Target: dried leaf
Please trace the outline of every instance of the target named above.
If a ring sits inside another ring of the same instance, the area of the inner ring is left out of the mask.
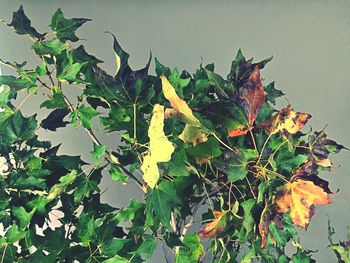
[[[229,211],[221,211],[223,212],[217,211],[212,212],[214,213],[215,218],[214,220],[203,227],[201,229],[199,233],[199,236],[203,238],[207,238],[216,237],[222,233],[222,232],[225,228],[226,224],[226,220],[224,217],[227,213]]]
[[[150,188],[154,188],[160,176],[158,168],[157,163],[162,162],[166,162],[170,161],[174,148],[172,144],[165,135],[163,130],[164,126],[164,107],[158,104],[154,104],[153,113],[148,131],[148,135],[150,139],[150,144],[149,149],[147,155],[143,159],[143,164],[141,165],[141,169],[144,174],[143,177],[144,180]]]
[[[300,227],[307,228],[309,224],[311,218],[315,213],[314,205],[325,205],[331,203],[331,199],[327,192],[323,188],[316,185],[311,181],[307,181],[300,179],[298,179],[290,183],[285,184],[277,195],[276,202],[278,208],[278,212],[285,213],[289,211],[294,224]]]
[[[280,111],[270,119],[262,123],[258,126],[267,130],[271,133],[273,134],[286,131],[291,134],[295,134],[296,133],[304,127],[306,123],[311,117],[311,115],[307,113],[297,112],[293,111],[293,109],[290,104],[288,106]]]

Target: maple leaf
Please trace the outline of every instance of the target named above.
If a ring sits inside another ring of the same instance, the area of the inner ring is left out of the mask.
[[[311,117],[311,115],[307,113],[297,112],[293,111],[293,109],[290,104],[287,107],[281,110],[270,119],[265,121],[258,126],[267,130],[271,133],[274,134],[278,132],[282,132],[286,131],[291,134],[295,134],[296,133],[304,127],[306,123]]]
[[[334,153],[338,153],[343,149],[349,150],[347,148],[342,145],[336,143],[335,141],[328,139],[326,134],[323,129],[322,131],[311,134],[309,137],[308,143],[301,143],[302,146],[307,146],[310,150],[309,156],[309,160],[313,161],[315,163],[320,166],[327,167],[328,167],[332,166],[332,162],[328,159],[329,154]]]
[[[206,141],[207,136],[204,134],[202,132],[200,121],[194,116],[192,110],[185,101],[178,96],[174,88],[165,76],[160,77],[162,83],[162,87],[163,93],[165,97],[170,103],[173,109],[167,110],[167,116],[175,116],[185,123],[186,123],[185,127],[183,131],[179,136],[180,139],[186,143],[192,143],[194,146],[199,143]]]
[[[166,162],[170,161],[174,148],[172,144],[165,135],[163,130],[164,126],[164,107],[158,104],[154,104],[153,112],[148,131],[148,137],[150,138],[149,149],[146,155],[143,159],[143,164],[141,165],[141,169],[144,174],[143,177],[144,180],[150,188],[154,188],[160,176],[157,163],[162,162]]]
[[[312,181],[308,181],[301,179],[296,179],[295,181],[285,184],[280,190],[277,195],[276,199],[276,203],[278,207],[278,212],[283,213],[290,211],[290,215],[294,224],[300,227],[307,229],[311,218],[315,213],[314,205],[325,205],[331,203],[332,201],[330,197],[326,191],[322,187],[315,185]]]
[[[251,129],[253,125],[257,115],[260,109],[264,104],[266,95],[261,81],[260,72],[260,66],[258,63],[254,68],[246,83],[242,88],[238,90],[237,103],[241,106],[244,111],[245,115],[247,119],[247,123],[248,127],[240,128],[232,130],[229,130],[229,136],[232,137],[240,136],[245,134]]]
[[[217,211],[213,211],[215,218],[214,220],[203,227],[201,229],[199,232],[199,236],[203,238],[207,238],[216,237],[222,233],[226,226],[226,222],[225,215],[229,212],[227,211],[221,211],[223,212]]]

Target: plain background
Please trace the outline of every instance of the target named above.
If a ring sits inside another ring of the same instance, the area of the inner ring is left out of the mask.
[[[0,0],[0,17],[10,23],[13,12],[22,4],[33,25],[41,32],[47,31],[51,16],[60,7],[66,17],[84,17],[94,19],[78,31],[77,35],[88,40],[82,42],[88,51],[105,61],[104,68],[112,73],[114,69],[114,59],[111,37],[103,32],[107,30],[115,33],[121,44],[130,54],[130,63],[133,68],[140,68],[145,64],[150,50],[163,64],[193,72],[201,62],[208,63],[214,62],[219,73],[227,75],[231,61],[238,49],[242,48],[245,55],[260,60],[273,55],[274,58],[262,72],[265,84],[275,80],[277,87],[285,92],[287,96],[279,101],[279,108],[291,103],[298,111],[310,112],[313,116],[309,124],[318,131],[328,124],[327,132],[329,137],[346,146],[350,146],[349,132],[350,128],[350,85],[349,81],[350,63],[350,1],[112,1],[102,0],[98,1],[78,0],[57,1],[37,0],[18,1],[12,0]],[[317,207],[317,214],[313,217],[308,231],[301,230],[301,243],[311,249],[318,250],[315,257],[318,262],[335,262],[335,258],[327,247],[327,226],[328,214],[336,231],[336,239],[346,239],[347,227],[350,223],[349,216],[350,205],[349,152],[344,151],[333,159],[335,166],[334,172],[320,175],[329,181],[333,190],[340,188],[340,192],[334,195],[334,203],[324,207]],[[34,57],[29,48],[31,43],[26,36],[16,36],[12,29],[0,24],[0,57],[6,60],[33,61]],[[84,154],[87,160],[92,146],[87,136],[78,130],[66,128],[57,133],[43,133],[41,138],[50,138],[54,143],[65,142],[61,151],[70,154]],[[101,185],[105,191],[104,200],[115,206],[127,203],[131,197],[140,195],[134,186],[121,186],[105,177]],[[29,114],[36,113],[40,99],[33,99],[22,108]],[[103,142],[115,146],[119,141],[115,133],[102,138]],[[151,262],[164,262],[159,252]],[[3,74],[9,71],[2,66]]]

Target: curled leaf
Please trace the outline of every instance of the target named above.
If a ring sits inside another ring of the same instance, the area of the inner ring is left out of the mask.
[[[143,177],[144,180],[150,188],[154,188],[160,176],[157,163],[162,162],[168,162],[171,158],[171,156],[174,150],[174,146],[172,144],[165,135],[163,130],[164,126],[164,107],[158,104],[154,104],[153,112],[148,131],[148,137],[150,138],[149,149],[146,155],[143,159],[143,164],[141,165],[141,169],[144,174]]]
[[[311,115],[307,113],[297,112],[293,111],[293,109],[290,104],[288,106],[280,111],[270,119],[260,124],[260,127],[265,129],[269,131],[269,132],[273,134],[286,131],[291,134],[295,134],[296,133],[304,127],[307,122],[311,117]]]
[[[201,125],[199,120],[194,116],[192,111],[186,102],[177,95],[175,89],[165,76],[160,77],[162,83],[162,87],[163,93],[165,97],[170,103],[173,109],[167,109],[166,114],[169,118],[174,116],[178,118],[186,124],[186,125],[183,131],[179,136],[180,139],[186,143],[192,143],[195,147],[195,145],[200,143],[206,141],[206,135],[202,133]]]
[[[311,181],[307,181],[302,179],[298,179],[290,183],[285,184],[280,190],[278,194],[277,193],[276,203],[278,207],[278,212],[283,213],[290,211],[290,215],[294,224],[300,227],[307,228],[309,224],[311,218],[315,213],[314,205],[324,205],[328,204],[332,202],[330,197],[326,191],[321,187],[316,185]]]
[[[216,237],[218,236],[222,233],[226,226],[226,222],[225,215],[226,215],[228,211],[221,211],[223,212],[217,211],[212,212],[214,213],[215,218],[214,220],[203,227],[201,229],[199,233],[199,236],[203,238],[207,238]]]

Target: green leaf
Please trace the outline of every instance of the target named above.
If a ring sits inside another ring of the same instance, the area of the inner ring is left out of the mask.
[[[339,255],[339,256],[344,263],[349,262],[350,262],[350,246],[343,245],[331,245],[331,247],[336,254]]]
[[[104,145],[98,145],[94,144],[93,148],[94,148],[92,152],[91,151],[93,161],[97,167],[98,166],[101,164],[101,160],[103,156],[104,158],[106,151],[106,146]]]
[[[203,158],[208,158],[210,159],[218,157],[221,155],[220,144],[213,136],[209,136],[207,141],[206,141],[195,146],[187,149],[187,152],[198,159]]]
[[[72,121],[72,125],[76,127],[76,121],[78,117],[79,117],[81,124],[84,128],[91,129],[92,127],[92,120],[95,116],[99,115],[99,112],[96,110],[90,107],[87,107],[83,105],[71,114]]]
[[[155,238],[155,237],[149,235],[145,235],[142,243],[136,251],[135,253],[140,255],[145,254],[146,254],[146,260],[148,260],[152,257],[153,253],[157,246],[157,244]]]
[[[53,94],[51,98],[50,99],[43,102],[40,106],[42,109],[42,107],[46,107],[48,109],[54,109],[58,108],[59,109],[63,108],[67,108],[67,105],[65,101],[63,93],[57,88],[59,87],[53,87],[52,90]]]
[[[146,196],[146,225],[150,225],[154,217],[157,217],[165,227],[170,228],[170,222],[171,212],[173,208],[181,203],[181,201],[177,195],[177,194],[171,183],[166,181],[159,184],[159,185],[149,191]]]
[[[63,50],[65,50],[69,48],[69,44],[67,43],[63,43],[58,39],[54,39],[52,40],[48,40],[36,41],[32,46],[32,47],[37,55],[41,56],[42,55],[57,55],[61,54]]]
[[[14,223],[7,231],[6,233],[6,237],[7,243],[14,243],[20,240],[25,237],[26,233],[26,232],[19,229],[17,225],[17,224]]]
[[[109,172],[111,176],[111,178],[115,181],[120,181],[126,184],[128,182],[129,178],[128,176],[123,174],[117,166],[113,164],[110,164],[109,168]]]
[[[102,263],[130,263],[130,261],[123,257],[117,255],[112,258],[102,261]]]
[[[245,229],[247,234],[251,231],[253,230],[254,224],[254,219],[252,214],[252,210],[255,204],[255,200],[254,199],[250,199],[241,203],[241,205],[244,211],[244,219],[242,224]]]
[[[83,199],[89,197],[93,191],[99,192],[98,183],[97,183],[94,181],[87,179],[85,179],[85,180],[77,185],[77,187],[74,192],[74,202],[77,203],[81,202]]]
[[[35,211],[35,209],[33,209],[29,214],[23,207],[19,206],[21,207],[13,207],[12,212],[14,216],[18,219],[19,223],[19,227],[20,229],[24,229],[30,222],[33,215]]]
[[[134,219],[135,215],[136,212],[140,209],[144,207],[144,204],[141,203],[135,200],[131,200],[131,202],[129,206],[125,207],[121,210],[117,212],[117,214],[113,218],[119,222],[124,222],[131,221]]]
[[[37,123],[35,119],[36,117],[35,115],[28,118],[23,117],[23,116],[20,111],[17,111],[13,116],[6,127],[0,127],[0,136],[1,136],[3,140],[12,142],[19,141],[23,141],[32,139],[35,135],[35,130],[37,126]]]
[[[106,245],[101,247],[102,254],[108,257],[118,256],[116,255],[131,241],[130,239],[114,238]],[[128,260],[127,262],[129,262]]]
[[[9,86],[12,89],[10,90],[18,91],[23,89],[30,88],[33,82],[26,79],[21,78],[17,78],[13,76],[0,75],[0,86],[3,85]]]
[[[31,22],[25,14],[23,8],[22,4],[17,11],[18,12],[13,12],[13,16],[12,21],[8,26],[12,26],[15,30],[17,34],[22,35],[28,34],[33,37],[38,39],[43,37],[44,35],[37,32],[37,30],[31,26]]]
[[[72,54],[70,51],[67,58],[63,60],[61,65],[60,66],[57,71],[57,78],[60,82],[77,83],[81,82],[82,81],[78,78],[78,74],[80,73],[82,67],[88,63],[86,62],[81,63],[79,62],[74,62],[73,59]]]
[[[90,238],[91,238],[95,231],[94,222],[94,217],[87,214],[83,212],[79,217],[79,221],[77,227],[76,234],[77,236],[83,244],[83,246],[88,246]]]
[[[317,261],[313,260],[307,251],[304,251],[298,248],[297,253],[292,256],[292,262],[295,263],[310,263],[315,262]]]
[[[75,31],[85,23],[92,20],[91,19],[81,18],[79,18],[65,19],[61,9],[58,9],[53,16],[51,22],[50,26],[52,30],[56,32],[56,34],[57,38],[63,42],[69,40],[73,42],[75,42],[79,40],[79,38],[75,35]]]
[[[204,254],[205,253],[203,245],[201,243],[199,236],[196,234],[186,234],[183,241],[183,246],[180,247],[179,251],[176,255],[175,263],[179,263],[198,262],[200,256]]]
[[[240,263],[250,263],[254,261],[252,260],[256,257],[255,255],[256,251],[255,253],[255,248],[253,247],[249,249],[241,259]]]
[[[164,163],[163,166],[164,166],[168,167],[169,171],[169,175],[176,177],[187,176],[189,175],[189,170],[188,172],[186,161],[187,163],[187,158],[186,151],[183,149],[181,149],[174,152],[171,157],[171,162]]]
[[[273,82],[265,86],[265,91],[267,94],[267,100],[274,104],[276,103],[276,98],[280,97],[284,95],[285,95],[281,90],[275,89],[275,82]]]
[[[156,57],[155,60],[155,70],[158,77],[159,77],[163,75],[167,77],[171,74],[171,72],[170,68],[167,67],[160,63],[158,59]]]
[[[77,172],[76,170],[72,170],[70,173],[64,176],[63,176],[59,179],[60,183],[61,186],[65,187],[72,183],[73,182],[74,182],[77,176]]]

